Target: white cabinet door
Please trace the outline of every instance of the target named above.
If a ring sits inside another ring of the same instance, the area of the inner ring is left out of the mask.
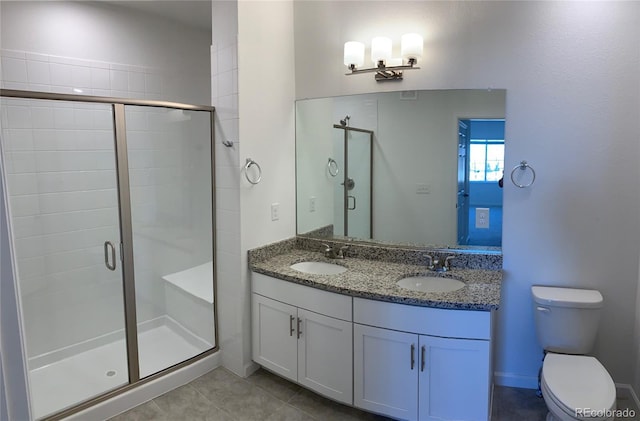
[[[264,367],[293,381],[297,381],[297,337],[296,332],[297,308],[256,294],[252,294],[252,348],[253,360]]]
[[[489,417],[490,388],[491,378],[489,367],[489,360],[490,342],[485,340],[474,340],[446,338],[427,336],[420,336],[420,358],[419,393],[420,397],[419,414],[420,421],[433,420],[460,420],[471,421],[479,420],[486,421]]]
[[[352,346],[352,323],[326,316],[299,308],[297,317],[301,320],[298,344],[298,382],[304,386],[337,401],[352,405],[353,401]]]
[[[354,324],[354,405],[359,408],[405,420],[416,420],[418,415],[418,339],[418,335],[373,327],[358,324]]]

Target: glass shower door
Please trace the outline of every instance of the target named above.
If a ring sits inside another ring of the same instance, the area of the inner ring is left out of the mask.
[[[129,383],[124,327],[123,277],[119,246],[121,242],[115,143],[112,105],[46,100],[3,98],[1,102],[1,125],[2,167],[6,178],[12,237],[23,318],[33,416],[39,418],[59,411]]]
[[[137,336],[139,357],[140,377],[144,378],[215,347],[213,257],[213,217],[212,196],[213,186],[210,112],[201,111],[127,105],[125,109],[128,162],[130,185],[133,246],[136,293]]]

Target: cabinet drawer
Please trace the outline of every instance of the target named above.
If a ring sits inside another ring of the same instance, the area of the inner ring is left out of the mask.
[[[358,298],[353,298],[353,321],[357,323],[389,329],[426,335],[456,338],[491,340],[491,319],[494,312],[441,309],[437,308],[413,306]]]
[[[276,300],[305,309],[328,316],[347,321],[352,321],[352,297],[335,293],[325,291],[287,281],[285,281],[261,274],[252,272],[252,292]]]

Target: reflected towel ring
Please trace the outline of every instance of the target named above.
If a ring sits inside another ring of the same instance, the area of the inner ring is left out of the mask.
[[[520,162],[520,164],[514,167],[511,173],[511,180],[513,184],[520,188],[525,188],[530,186],[534,183],[536,176],[535,170],[527,163],[528,162],[524,160]],[[519,184],[519,183],[515,181],[514,176],[516,172],[518,169],[522,171],[526,171],[528,169],[532,172],[532,177],[531,181],[527,184]]]
[[[245,176],[248,182],[254,185],[258,184],[261,180],[262,174],[261,166],[260,168],[259,164],[250,158],[246,158],[246,163],[244,167]],[[254,165],[257,167],[258,173],[258,177],[254,180],[252,180],[249,176],[248,169]]]
[[[333,177],[337,176],[339,172],[339,168],[337,163],[334,159],[330,158],[328,158],[328,162],[327,167],[329,174]],[[332,168],[334,168],[336,169],[332,171]]]

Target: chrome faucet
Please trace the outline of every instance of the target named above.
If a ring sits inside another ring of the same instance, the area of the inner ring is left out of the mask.
[[[342,246],[338,249],[337,250],[329,245],[324,243],[322,244],[323,248],[324,256],[331,259],[344,259],[346,256],[346,252],[349,248],[350,246],[348,245]]]
[[[445,272],[451,270],[451,262],[455,257],[454,255],[450,255],[442,260],[438,255],[434,256],[427,254],[423,255],[428,259],[428,266],[427,264],[428,269],[433,271],[440,272]]]

